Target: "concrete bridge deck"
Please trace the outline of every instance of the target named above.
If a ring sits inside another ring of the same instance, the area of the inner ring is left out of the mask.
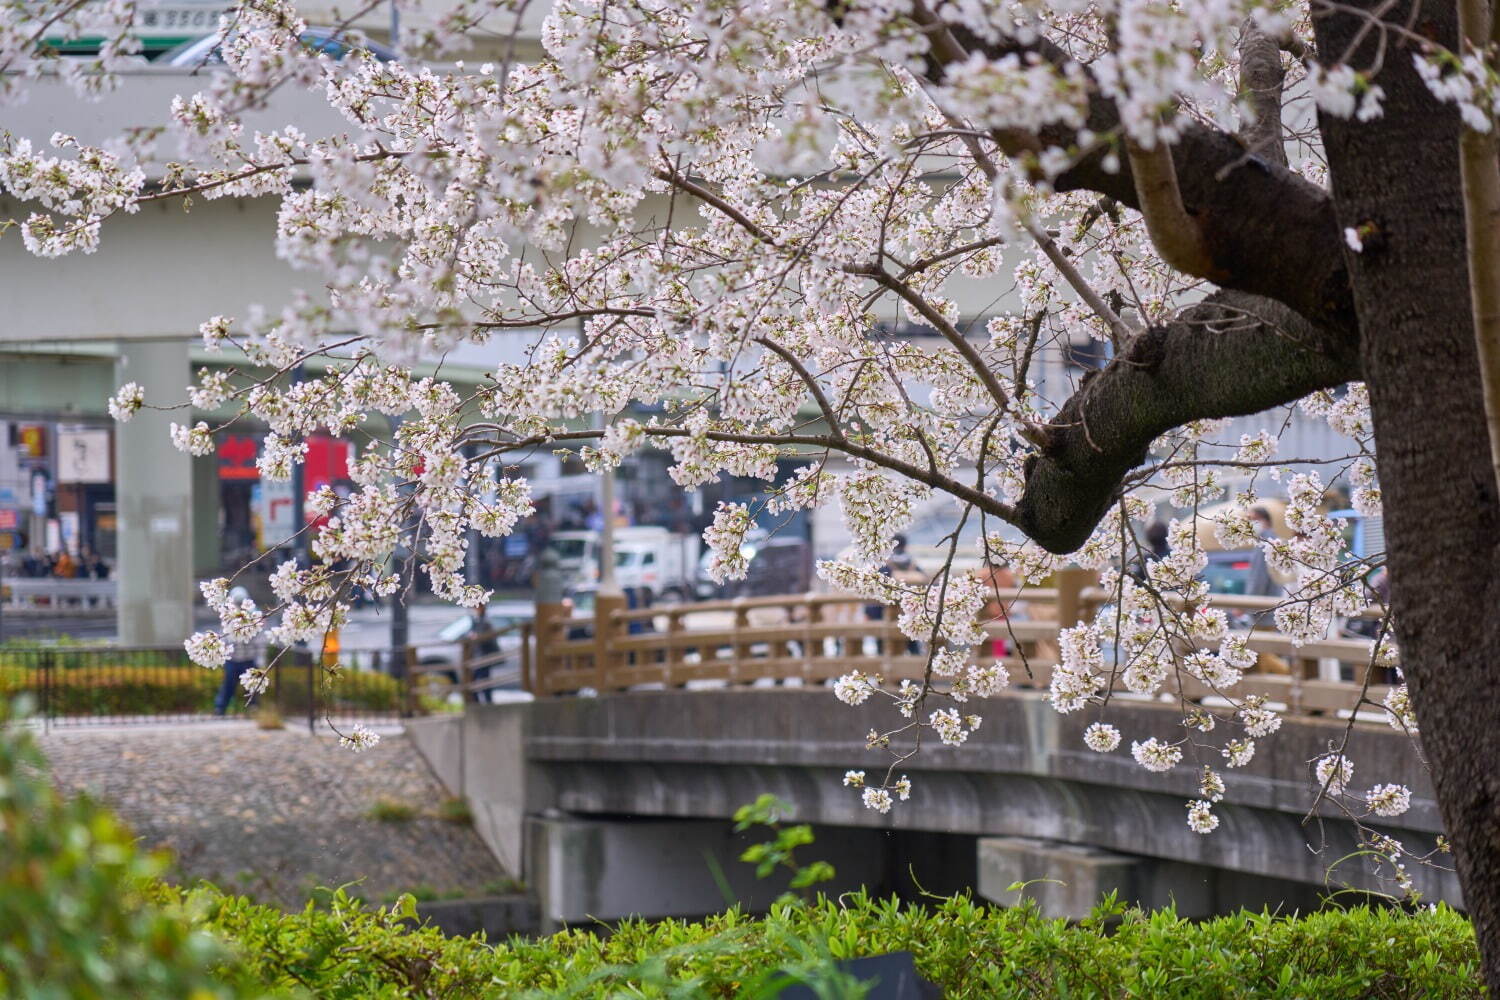
[[[1289,717],[1244,769],[1225,772],[1216,752],[1206,751],[1229,785],[1218,832],[1202,837],[1186,827],[1186,802],[1197,795],[1198,763],[1189,758],[1168,774],[1152,774],[1134,764],[1126,749],[1102,756],[1084,748],[1081,736],[1092,715],[1061,716],[1035,691],[1014,691],[973,705],[986,721],[961,749],[929,743],[900,769],[914,780],[913,797],[884,816],[865,808],[840,779],[846,768],[882,773],[891,757],[865,747],[865,732],[890,724],[890,707],[874,701],[850,710],[823,687],[652,691],[471,706],[464,716],[413,721],[408,730],[446,785],[469,796],[482,834],[510,870],[525,871],[554,921],[649,912],[652,885],[683,879],[673,860],[699,867],[703,850],[732,855],[725,823],[737,807],[768,791],[796,805],[796,819],[836,831],[845,854],[888,850],[892,835],[948,837],[949,876],[972,870],[980,891],[997,899],[1013,875],[1067,879],[1070,888],[1051,890],[1051,910],[1066,916],[1104,888],[1119,887],[1152,904],[1173,898],[1186,909],[1206,912],[1243,902],[1280,901],[1291,883],[1312,889],[1340,885],[1390,892],[1359,858],[1336,863],[1359,849],[1355,825],[1330,803],[1308,818],[1314,787],[1310,765],[1348,735],[1348,754],[1358,763],[1353,789],[1392,781],[1412,788],[1412,809],[1378,828],[1419,853],[1430,850],[1441,829],[1429,782],[1407,736],[1386,726],[1322,717]],[[1116,700],[1108,715],[1129,740],[1180,733],[1181,711],[1174,703]],[[1413,865],[1413,874],[1426,899],[1461,902],[1455,875]],[[645,818],[656,824],[638,832],[636,848],[610,846],[611,834]],[[638,872],[611,896],[602,857]],[[568,857],[579,849],[596,855],[585,872]],[[675,912],[691,912],[694,904],[677,899]]]

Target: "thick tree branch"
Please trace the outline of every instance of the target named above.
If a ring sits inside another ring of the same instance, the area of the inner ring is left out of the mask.
[[[1239,136],[1249,152],[1267,162],[1283,167],[1288,163],[1283,139],[1282,106],[1285,72],[1281,59],[1281,49],[1276,40],[1259,29],[1253,18],[1247,18],[1243,24],[1237,48],[1240,60],[1240,88],[1254,115],[1254,120],[1241,129]]]
[[[1149,150],[1127,136],[1125,143],[1137,198],[1137,206],[1143,217],[1153,245],[1168,265],[1186,274],[1218,282],[1229,276],[1216,266],[1203,232],[1195,218],[1185,207],[1178,184],[1171,147],[1163,141],[1157,141]]]
[[[1180,198],[1197,223],[1223,287],[1276,299],[1322,327],[1356,334],[1357,326],[1341,245],[1341,233],[1328,192],[1280,166],[1248,153],[1238,138],[1198,123],[1188,122],[1172,151]],[[1033,53],[1060,67],[1072,61],[1064,50],[1042,38],[1023,44],[1011,38],[993,42],[941,21],[923,2],[916,2],[910,16],[933,40],[925,75],[940,84],[947,66],[966,60],[969,52],[979,51],[992,58]],[[1115,171],[1106,169],[1108,149],[1100,145],[1052,180],[1058,191],[1091,190],[1138,210],[1141,206],[1128,162]],[[1026,163],[1042,148],[1081,148],[1076,130],[1053,124],[1032,135],[1012,130],[994,129],[990,135],[1007,155]],[[1122,122],[1116,105],[1096,90],[1090,98],[1086,126],[1095,135],[1119,134]]]
[[[1124,475],[1146,460],[1148,447],[1158,435],[1192,420],[1250,414],[1361,377],[1356,339],[1315,327],[1283,306],[1239,293],[1222,292],[1185,311],[1175,322],[1148,329],[1106,368],[1086,380],[1048,428],[1046,445],[1027,466],[1026,485],[1012,522],[1048,550],[1064,554],[1080,547],[1115,500]]]

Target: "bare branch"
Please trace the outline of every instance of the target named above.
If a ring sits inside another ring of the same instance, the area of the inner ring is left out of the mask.
[[[789,365],[805,384],[817,405],[831,433],[842,436],[842,430],[836,414],[816,379],[793,353],[784,347],[765,337],[758,337],[753,340],[774,353]]]

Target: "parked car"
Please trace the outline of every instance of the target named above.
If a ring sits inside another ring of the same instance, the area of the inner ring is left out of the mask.
[[[341,60],[357,48],[365,48],[380,62],[398,61],[399,55],[387,46],[368,41],[358,41],[334,28],[310,27],[301,34],[300,39],[303,45],[313,52],[325,53],[335,60]],[[212,34],[182,44],[164,53],[155,60],[154,64],[190,69],[219,66],[224,63],[218,34]]]

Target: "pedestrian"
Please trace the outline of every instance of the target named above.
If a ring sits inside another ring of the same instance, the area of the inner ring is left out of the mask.
[[[987,555],[983,567],[977,576],[984,586],[985,602],[979,614],[981,623],[987,625],[1008,623],[1012,615],[1018,612],[1018,602],[1011,598],[1008,607],[1006,601],[1017,586],[1014,574],[1005,561],[997,556]],[[991,656],[997,660],[1002,660],[1011,652],[1006,637],[997,635],[989,640]]]
[[[1245,591],[1246,595],[1271,596],[1280,596],[1282,589],[1271,576],[1269,566],[1266,558],[1264,542],[1271,541],[1276,538],[1270,514],[1264,507],[1256,506],[1250,509],[1249,516],[1255,528],[1257,540],[1252,549]]]
[[[239,686],[242,675],[257,665],[257,649],[252,642],[237,642],[231,646],[228,658],[224,666],[224,677],[214,701],[214,715],[224,716],[233,700],[235,692]],[[250,599],[248,591],[243,586],[236,586],[228,593],[228,600],[237,606]]]

